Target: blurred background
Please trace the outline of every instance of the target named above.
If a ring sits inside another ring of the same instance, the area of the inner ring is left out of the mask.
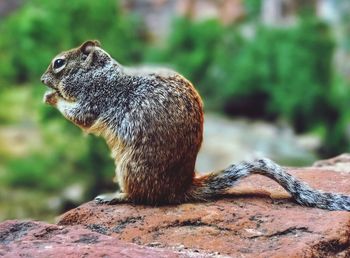
[[[204,144],[199,156],[197,166],[199,171],[204,172],[226,167],[232,162],[256,156],[267,156],[284,165],[310,165],[315,159],[326,158],[348,151],[350,146],[350,90],[350,0],[115,0],[77,0],[73,1],[27,0],[0,0],[0,220],[19,218],[30,218],[53,221],[55,216],[92,198],[101,192],[112,191],[117,187],[111,182],[114,175],[114,165],[104,140],[90,135],[83,135],[80,129],[64,119],[55,109],[42,103],[42,97],[46,89],[38,80],[54,56],[60,52],[77,46],[87,39],[99,39],[104,49],[123,65],[146,64],[161,64],[175,69],[193,82],[204,99],[206,112]]]

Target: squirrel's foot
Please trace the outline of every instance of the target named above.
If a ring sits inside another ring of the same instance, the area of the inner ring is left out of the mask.
[[[98,196],[94,199],[96,203],[101,204],[111,204],[109,205],[120,203],[125,203],[129,201],[126,193],[116,192],[118,193],[111,193],[103,194]]]

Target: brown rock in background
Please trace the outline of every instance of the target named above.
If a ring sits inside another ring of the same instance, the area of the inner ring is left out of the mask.
[[[105,256],[114,257],[126,256],[135,257],[141,256],[166,257],[178,256],[187,257],[210,257],[221,256],[244,257],[350,257],[350,212],[342,211],[329,211],[313,208],[302,207],[294,203],[278,184],[269,179],[256,175],[247,178],[231,190],[231,195],[224,198],[206,203],[194,203],[157,207],[127,204],[113,205],[98,205],[93,202],[87,203],[62,215],[57,225],[52,225],[40,223],[11,221],[0,224],[0,256],[16,257],[17,254],[24,254],[25,250],[31,250],[30,255],[37,257],[48,257],[54,253],[58,257],[74,257],[85,254],[95,257]],[[315,167],[295,169],[289,169],[290,173],[309,183],[313,187],[326,191],[350,193],[350,166],[343,166],[341,171],[335,172],[327,162],[328,167]],[[335,165],[342,161],[350,159],[343,156],[338,161],[334,159],[331,164]]]
[[[322,169],[327,169],[335,171],[344,172],[350,173],[350,155],[348,154],[342,154],[340,155],[329,159],[316,161],[313,165],[315,167],[324,168]]]

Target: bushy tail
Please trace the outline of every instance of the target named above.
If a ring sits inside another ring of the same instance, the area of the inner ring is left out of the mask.
[[[210,199],[218,195],[223,194],[230,188],[240,179],[252,174],[260,174],[269,177],[278,183],[292,195],[296,202],[304,206],[307,206],[330,210],[345,210],[350,211],[350,196],[332,193],[327,193],[313,189],[306,184],[300,181],[288,173],[281,167],[269,159],[259,159],[252,162],[243,162],[236,165],[232,165],[226,169],[219,172],[196,178],[193,186],[188,195],[188,199],[193,200],[205,200]]]

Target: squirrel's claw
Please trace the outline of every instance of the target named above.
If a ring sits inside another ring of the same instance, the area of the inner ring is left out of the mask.
[[[122,193],[118,192],[117,193],[113,193],[103,194],[96,197],[95,197],[94,201],[98,204],[107,204],[111,205],[119,203],[123,203],[128,202],[127,194],[126,193]]]

